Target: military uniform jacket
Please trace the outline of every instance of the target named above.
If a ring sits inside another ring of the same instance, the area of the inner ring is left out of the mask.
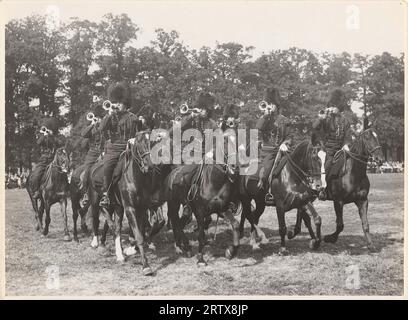
[[[44,135],[40,134],[42,135],[37,139],[37,145],[39,146],[41,155],[47,156],[51,156],[55,153],[56,149],[63,146],[63,142],[62,138],[57,136],[51,135]]]
[[[350,123],[344,115],[340,113],[336,115],[332,115],[324,119],[317,119],[313,125],[313,129],[318,131],[322,130],[324,134],[324,145],[327,150],[336,152],[342,148],[346,144],[351,143],[351,132]]]
[[[274,149],[278,147],[283,143],[288,143],[286,144],[291,145],[293,136],[292,138],[291,124],[290,120],[286,117],[282,115],[278,115],[274,117],[270,115],[264,115],[257,121],[256,129],[258,129],[261,141],[262,141],[262,149],[265,150],[270,149]]]
[[[142,123],[136,115],[128,111],[118,112],[118,113],[105,116],[102,120],[100,126],[100,130],[102,134],[107,134],[113,144],[125,144],[129,139],[134,138],[136,134],[142,126]]]
[[[90,124],[90,125],[83,129],[80,135],[84,138],[89,139],[90,147],[90,149],[96,151],[100,152],[104,149],[103,148],[104,141],[102,132],[100,130],[100,124]]]

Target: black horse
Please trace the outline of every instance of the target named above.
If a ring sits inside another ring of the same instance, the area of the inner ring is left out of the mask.
[[[377,138],[377,135],[372,128],[368,128],[360,133],[353,143],[350,146],[350,151],[340,150],[336,154],[331,168],[340,167],[340,173],[338,173],[329,180],[328,187],[328,199],[333,201],[336,215],[336,231],[333,233],[324,237],[324,242],[335,243],[344,227],[343,220],[343,205],[353,203],[357,206],[362,224],[363,231],[368,244],[368,248],[372,251],[376,249],[372,241],[369,229],[368,217],[367,213],[368,209],[368,196],[370,187],[370,183],[366,173],[368,158],[372,155],[376,155],[381,158],[383,157],[380,145]],[[330,172],[326,174],[333,174]]]
[[[58,148],[55,153],[54,159],[46,168],[40,187],[40,207],[38,207],[37,199],[33,198],[34,190],[31,190],[29,181],[31,177],[31,172],[27,180],[27,190],[29,194],[35,214],[36,220],[37,221],[36,230],[40,231],[45,237],[49,231],[49,225],[51,221],[50,214],[50,209],[52,205],[58,202],[60,203],[61,211],[64,223],[64,241],[70,241],[71,239],[68,228],[67,221],[67,214],[66,210],[67,204],[67,199],[69,195],[69,187],[67,173],[69,166],[69,157],[65,149],[66,148]],[[45,221],[45,227],[43,227],[42,221],[44,210],[46,214]]]
[[[198,237],[199,243],[197,259],[199,265],[205,265],[206,263],[203,258],[203,250],[205,243],[205,230],[208,218],[211,214],[216,213],[231,224],[233,231],[233,245],[226,249],[226,257],[230,259],[234,257],[237,253],[239,245],[239,234],[238,230],[239,224],[233,215],[234,209],[233,207],[238,200],[236,189],[236,184],[238,177],[238,166],[232,162],[228,163],[228,158],[235,155],[224,153],[224,164],[198,164],[182,165],[175,168],[171,172],[166,178],[164,182],[164,193],[168,209],[168,214],[173,230],[177,250],[184,252],[191,257],[191,247],[183,229],[186,223],[185,217],[180,218],[179,213],[180,205],[188,199],[198,224]],[[194,180],[193,188],[190,188]],[[228,141],[230,137],[226,135]]]
[[[321,219],[314,208],[310,203],[316,199],[316,193],[321,184],[320,180],[321,174],[321,161],[317,154],[318,148],[313,146],[311,142],[307,141],[303,141],[297,145],[292,153],[283,156],[270,177],[273,195],[274,195],[279,224],[279,230],[281,238],[281,253],[286,252],[285,243],[285,235],[290,239],[294,238],[300,231],[300,226],[303,219],[312,239],[310,245],[311,248],[315,249],[320,245],[321,239]],[[247,218],[251,224],[251,244],[254,249],[258,248],[255,237],[255,231],[261,239],[261,243],[267,243],[268,241],[264,233],[258,226],[259,219],[265,208],[265,191],[259,190],[257,186],[258,180],[258,175],[252,175],[250,176],[241,176],[240,183],[240,198],[243,208],[241,218],[240,230],[242,236],[245,218]],[[293,209],[297,209],[297,218],[294,230],[287,231],[284,215],[284,213]],[[311,225],[311,220],[308,214],[307,209],[313,217],[316,228],[316,236]],[[251,210],[251,201],[254,200],[256,205],[255,210]]]

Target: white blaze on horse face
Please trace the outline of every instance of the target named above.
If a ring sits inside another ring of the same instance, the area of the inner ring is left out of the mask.
[[[322,187],[326,187],[325,171],[325,165],[324,167],[325,162],[326,154],[324,151],[320,150],[318,153],[318,156],[321,160],[321,177]]]

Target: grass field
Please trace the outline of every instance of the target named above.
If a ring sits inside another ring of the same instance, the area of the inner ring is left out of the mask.
[[[404,206],[403,191],[403,174],[386,174],[382,175],[370,175],[371,186],[369,210],[370,229],[378,252],[370,253],[366,246],[357,209],[354,205],[346,205],[344,212],[345,227],[336,244],[323,243],[319,251],[311,251],[308,246],[309,238],[305,228],[297,238],[287,241],[289,255],[283,256],[278,255],[279,243],[278,227],[275,210],[268,208],[260,219],[260,225],[269,239],[269,243],[262,246],[262,250],[253,252],[249,244],[249,224],[245,228],[246,237],[242,239],[238,257],[230,261],[224,257],[224,249],[232,242],[229,224],[219,223],[216,241],[206,248],[207,267],[197,267],[195,257],[189,258],[175,254],[172,231],[162,230],[155,240],[157,251],[148,251],[148,259],[155,272],[155,276],[147,277],[142,276],[139,255],[129,257],[124,264],[118,264],[115,259],[112,237],[108,238],[109,255],[101,255],[100,250],[89,247],[91,239],[80,232],[80,243],[63,241],[63,226],[58,204],[52,207],[50,233],[45,239],[34,230],[34,213],[25,190],[6,190],[6,295],[118,295],[127,296],[150,295],[403,295],[403,210]],[[317,202],[316,208],[323,220],[322,233],[327,234],[335,230],[335,215],[331,202]],[[59,289],[47,288],[47,271],[50,266],[57,266],[59,270]],[[187,234],[196,253],[198,244],[196,234],[191,231]],[[355,285],[350,287],[350,269],[359,274],[359,281],[351,282]],[[286,214],[287,226],[295,222],[295,210]],[[69,225],[72,230],[71,210],[69,205]],[[215,229],[214,222],[209,231],[211,238]],[[128,246],[126,233],[124,247]]]

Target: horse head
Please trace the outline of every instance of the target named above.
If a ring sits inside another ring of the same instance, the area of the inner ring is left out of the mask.
[[[154,168],[154,165],[151,159],[150,152],[150,131],[139,131],[136,135],[132,143],[131,144],[130,149],[133,160],[135,160],[139,167],[142,173],[146,173]]]
[[[66,149],[67,148],[62,147],[57,149],[54,157],[53,164],[55,166],[59,168],[63,173],[67,173],[69,171],[70,167],[70,161],[68,153]]]
[[[360,133],[359,137],[361,140],[364,148],[363,152],[367,153],[370,156],[374,156],[374,155],[381,159],[385,159],[384,158],[381,146],[378,140],[378,138],[377,133],[372,129],[374,128],[368,128]]]

